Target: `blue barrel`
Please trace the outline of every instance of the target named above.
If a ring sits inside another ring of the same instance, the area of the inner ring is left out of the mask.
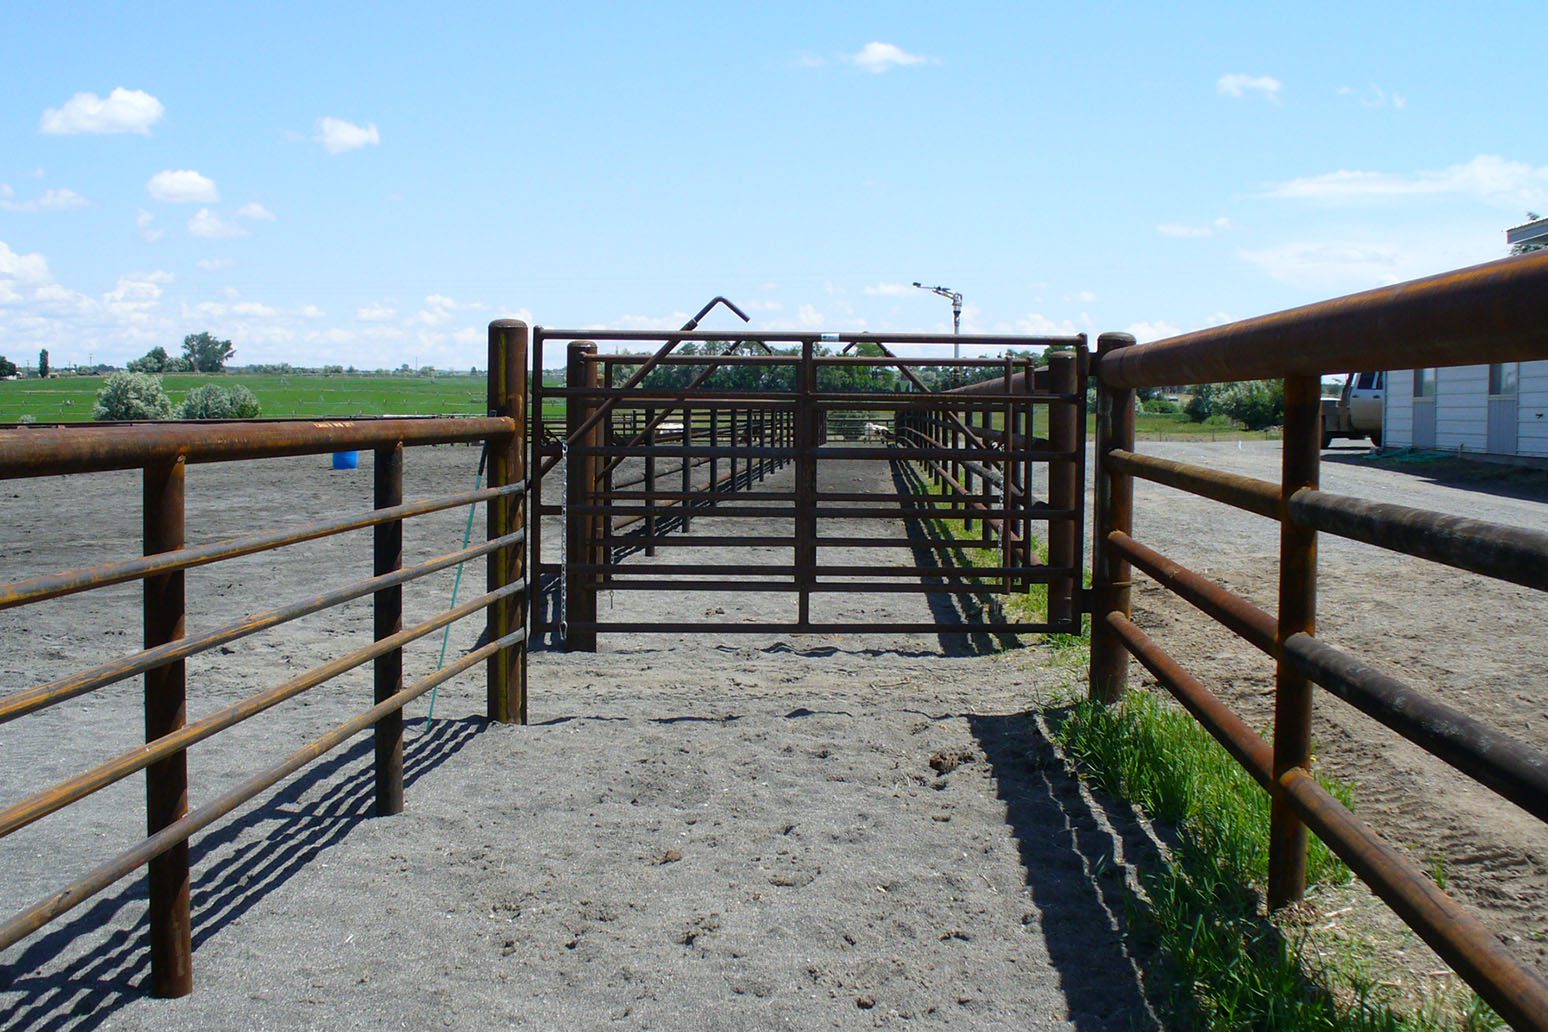
[[[339,451],[332,454],[332,469],[337,470],[353,470],[358,468],[359,462],[359,451]]]

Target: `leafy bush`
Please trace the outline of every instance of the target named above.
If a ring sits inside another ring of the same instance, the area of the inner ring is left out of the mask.
[[[168,354],[164,348],[157,346],[145,355],[139,358],[129,361],[126,365],[126,369],[131,372],[156,373],[167,371],[169,360]]]
[[[260,405],[255,395],[246,386],[238,385],[228,389],[215,384],[207,384],[191,390],[176,410],[175,418],[187,420],[221,420],[253,418],[259,414]]]
[[[1193,422],[1201,423],[1214,414],[1215,410],[1214,400],[1217,389],[1214,385],[1206,384],[1193,387],[1189,399],[1185,405],[1183,410]]]
[[[1156,397],[1142,401],[1142,410],[1147,413],[1156,414],[1178,414],[1182,408],[1176,403],[1161,397]]]
[[[172,407],[159,378],[143,373],[125,372],[112,374],[98,393],[93,419],[98,420],[156,420],[170,418]]]
[[[1219,390],[1214,399],[1215,411],[1222,413],[1252,431],[1282,425],[1284,418],[1284,388],[1282,380],[1256,380],[1229,384]]]

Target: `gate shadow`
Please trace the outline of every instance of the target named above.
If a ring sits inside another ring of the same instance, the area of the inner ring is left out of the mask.
[[[1058,972],[1069,1009],[1068,1021],[1082,1032],[1164,1028],[1144,978],[1157,958],[1130,931],[1131,883],[1142,875],[1161,870],[1162,854],[1136,811],[1122,800],[1098,799],[1065,770],[1058,752],[1030,712],[999,715],[967,714],[970,730],[986,756],[1018,848],[1051,963]]]
[[[363,734],[354,744],[307,767],[253,809],[195,839],[191,845],[193,936],[196,967],[198,948],[236,921],[370,816],[374,802],[373,741]],[[144,872],[123,880],[65,922],[31,942],[17,958],[0,969],[0,991],[20,997],[0,1013],[0,1028],[33,1031],[97,1027],[123,1007],[144,997],[150,972]],[[405,755],[404,778],[406,789],[458,753],[486,724],[482,718],[441,719],[412,737]],[[86,947],[86,953],[54,968],[49,961],[75,947],[77,938],[99,934],[131,907],[141,911],[132,924],[107,930],[104,941]],[[312,791],[322,793],[315,802],[303,802]]]
[[[1007,619],[995,594],[987,591],[981,594],[963,595],[931,592],[925,596],[933,620],[942,627]],[[923,525],[930,517],[922,512],[905,510],[902,519],[916,566],[941,565],[952,562],[959,566],[970,566],[961,552],[963,544],[930,537]],[[938,635],[942,654],[955,658],[989,654],[1020,646],[1014,634],[943,632]],[[890,463],[894,487],[898,494],[928,494],[927,486],[915,468],[907,461],[896,460]],[[945,578],[936,576],[921,578],[923,584],[945,585]]]

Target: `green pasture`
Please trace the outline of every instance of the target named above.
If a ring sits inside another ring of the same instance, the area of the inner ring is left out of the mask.
[[[486,409],[487,384],[482,376],[407,377],[352,375],[226,373],[222,374],[166,374],[162,383],[175,406],[193,388],[210,382],[225,386],[244,385],[258,397],[265,417],[348,417],[352,416],[482,414]],[[0,422],[16,422],[29,415],[40,423],[90,421],[104,377],[64,377],[0,382]],[[562,414],[562,405],[551,410],[550,415]]]

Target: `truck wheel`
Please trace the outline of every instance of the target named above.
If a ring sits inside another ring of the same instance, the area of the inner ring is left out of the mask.
[[[1379,430],[1373,432],[1369,435],[1372,445],[1377,448],[1381,447],[1381,433]]]

